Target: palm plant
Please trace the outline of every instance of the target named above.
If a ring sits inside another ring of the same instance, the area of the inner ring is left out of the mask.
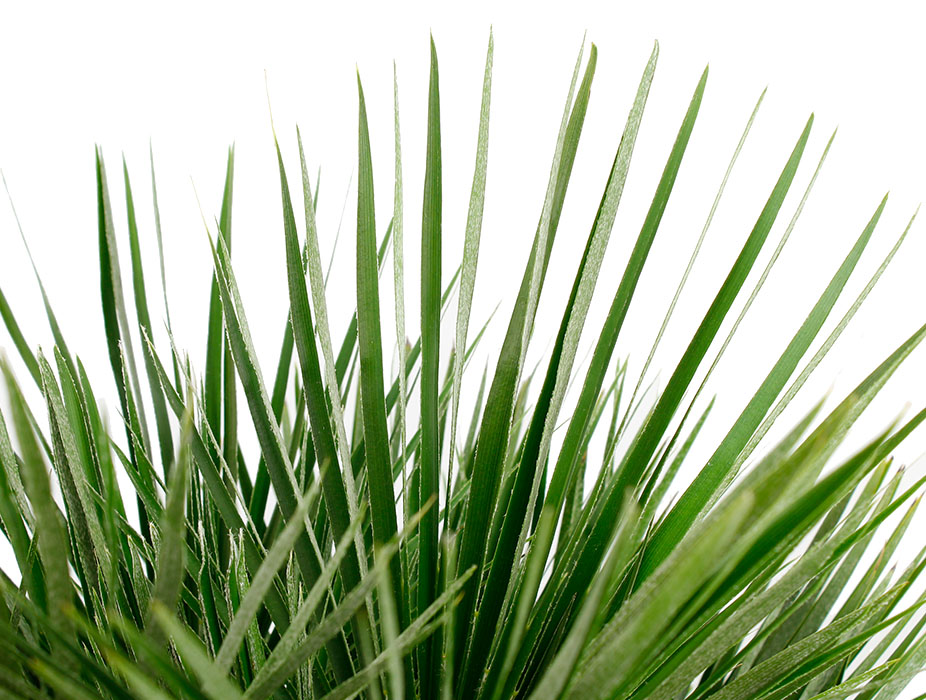
[[[20,579],[0,578],[0,698],[247,698],[616,698],[634,700],[897,698],[926,661],[921,599],[908,593],[926,565],[923,551],[897,573],[892,564],[920,498],[923,479],[904,487],[890,455],[926,417],[926,410],[888,429],[845,458],[837,451],[855,420],[926,334],[924,325],[827,414],[821,401],[775,445],[756,452],[766,433],[831,348],[895,256],[909,226],[815,354],[805,359],[867,247],[887,201],[882,200],[779,358],[704,464],[691,464],[690,450],[711,409],[697,399],[796,223],[813,178],[753,291],[744,290],[802,162],[814,118],[808,120],[731,268],[661,391],[640,390],[756,113],[751,114],[639,380],[629,383],[626,363],[611,359],[697,120],[708,71],[695,89],[602,328],[584,328],[623,191],[656,66],[658,46],[647,62],[552,346],[532,384],[525,362],[590,96],[598,50],[579,53],[555,145],[547,191],[503,342],[490,350],[495,370],[477,377],[469,362],[486,328],[470,329],[486,184],[493,45],[489,36],[475,164],[462,256],[452,277],[442,271],[441,123],[437,53],[431,42],[425,182],[421,223],[420,326],[405,321],[403,178],[396,86],[394,214],[387,227],[375,221],[373,175],[366,109],[360,79],[356,251],[357,306],[339,346],[331,337],[313,189],[297,129],[304,212],[302,241],[277,135],[290,313],[272,375],[256,356],[231,260],[234,151],[229,151],[221,213],[208,230],[214,259],[204,370],[200,376],[181,349],[155,347],[129,170],[123,168],[131,267],[121,271],[104,157],[96,151],[101,301],[121,425],[110,425],[81,359],[71,353],[42,286],[54,347],[45,354],[27,341],[2,293],[0,311],[13,346],[46,403],[33,413],[9,361],[2,361],[10,412],[0,419],[0,519]],[[392,249],[398,370],[388,377],[383,358],[393,339],[381,324],[380,276]],[[164,304],[167,299],[153,157],[151,177]],[[584,375],[576,370],[582,332],[598,338]],[[463,384],[477,394],[469,422],[460,415]],[[455,333],[442,339],[442,318],[456,300]],[[718,336],[736,301],[747,300],[722,343]],[[260,448],[251,454],[241,436],[249,419]],[[573,377],[579,388],[571,414],[561,411]],[[588,463],[593,438],[604,444],[602,460]],[[686,466],[697,475],[674,497]],[[131,276],[131,309],[122,274]]]

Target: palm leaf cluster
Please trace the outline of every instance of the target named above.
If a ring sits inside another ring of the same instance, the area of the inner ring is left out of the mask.
[[[769,268],[792,230],[814,179],[789,221],[783,205],[805,156],[813,118],[807,121],[732,265],[662,388],[647,392],[613,356],[637,288],[698,118],[708,71],[696,87],[624,270],[601,270],[654,76],[658,46],[645,66],[551,350],[533,374],[524,368],[590,97],[598,49],[579,54],[556,139],[548,186],[504,338],[481,378],[469,362],[486,326],[469,328],[485,199],[493,49],[490,36],[465,241],[456,271],[442,270],[441,122],[437,55],[432,40],[420,267],[420,322],[406,318],[402,159],[396,86],[394,213],[387,227],[376,221],[368,118],[360,82],[356,245],[356,307],[344,338],[332,339],[315,211],[316,199],[298,131],[300,174],[292,183],[277,141],[289,308],[275,365],[257,358],[231,260],[234,152],[230,150],[220,215],[207,225],[214,259],[203,373],[173,344],[156,348],[129,169],[123,169],[130,266],[120,268],[107,172],[99,149],[96,158],[101,305],[119,409],[110,421],[99,400],[113,385],[94,385],[61,334],[51,300],[41,288],[55,345],[42,352],[25,338],[5,297],[0,311],[23,373],[2,362],[9,407],[0,420],[0,520],[17,568],[0,579],[0,698],[259,700],[315,698],[617,698],[623,700],[809,700],[898,697],[926,659],[917,586],[926,553],[894,565],[924,483],[905,484],[890,455],[926,417],[923,411],[877,435],[849,457],[838,450],[852,425],[926,333],[919,328],[828,413],[821,402],[775,445],[756,447],[827,353],[896,254],[906,230],[827,337],[820,333],[874,233],[886,201],[876,208],[763,382],[740,396],[744,408],[704,463],[693,464],[689,452],[711,409],[701,400],[704,385],[770,270],[747,285],[777,223],[784,229]],[[620,278],[602,327],[585,327],[593,293]],[[383,326],[380,290],[391,256],[396,328]],[[581,337],[597,339],[584,372],[576,361]],[[753,111],[718,192],[711,218],[755,116]],[[689,274],[685,273],[646,364],[647,370]],[[45,405],[30,407],[20,381],[36,383]],[[162,244],[153,161],[151,175],[158,249]],[[604,444],[602,460],[588,458],[593,438]],[[455,307],[456,322],[449,337],[441,318]],[[293,185],[301,185],[304,213],[293,207]],[[399,354],[395,372],[383,363],[391,347]],[[256,433],[258,450],[248,449],[243,427]],[[475,407],[460,416],[463,386]],[[561,411],[573,379],[574,409]]]

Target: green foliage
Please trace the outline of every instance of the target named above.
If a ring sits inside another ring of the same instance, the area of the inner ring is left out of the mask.
[[[34,414],[7,359],[1,362],[10,411],[0,415],[0,527],[14,555],[19,578],[0,577],[0,698],[188,698],[194,700],[342,698],[717,700],[896,698],[926,661],[926,641],[916,584],[926,564],[926,549],[896,573],[893,558],[915,513],[926,477],[905,488],[890,455],[926,417],[925,409],[843,457],[838,449],[862,411],[926,335],[924,325],[826,415],[821,401],[784,439],[756,454],[760,441],[838,338],[896,254],[909,226],[827,338],[815,343],[864,253],[886,206],[885,196],[762,384],[740,398],[745,407],[703,466],[689,454],[714,403],[692,410],[730,338],[714,348],[736,302],[754,300],[811,191],[813,178],[770,263],[748,296],[744,292],[805,157],[814,117],[808,119],[736,258],[661,392],[625,391],[626,363],[614,360],[615,348],[642,275],[696,126],[709,72],[698,82],[601,328],[585,328],[656,71],[658,46],[645,66],[556,335],[536,392],[524,364],[538,309],[545,301],[542,293],[591,94],[598,49],[579,54],[556,140],[546,195],[502,344],[481,379],[468,362],[486,327],[470,332],[486,187],[494,45],[489,36],[469,211],[456,274],[443,269],[442,208],[440,82],[436,47],[431,43],[420,269],[421,318],[413,344],[406,341],[403,183],[396,80],[394,214],[389,226],[377,226],[369,126],[360,79],[356,250],[357,308],[338,348],[332,343],[312,184],[297,129],[305,227],[301,232],[277,135],[289,313],[272,384],[256,355],[231,259],[235,151],[229,150],[218,228],[209,232],[213,261],[205,365],[201,377],[176,347],[155,347],[142,248],[127,164],[123,170],[132,269],[120,270],[104,157],[96,151],[101,307],[122,427],[111,430],[81,362],[66,346],[44,287],[40,288],[56,346],[46,356],[27,341],[2,293],[0,310],[11,344],[45,402]],[[753,111],[645,366],[653,359],[755,116]],[[379,280],[392,242],[397,342],[382,326]],[[153,160],[152,185],[162,298],[167,299]],[[590,362],[580,377],[575,362],[583,334],[595,340]],[[454,291],[459,291],[454,334],[440,333]],[[463,387],[477,398],[468,425],[460,410]],[[384,358],[396,348],[397,375],[385,379]],[[259,450],[249,455],[241,428],[255,431]],[[571,413],[562,410],[572,380],[579,389]],[[588,456],[592,439],[604,439],[603,461]],[[134,319],[123,288],[122,273],[131,274]],[[682,469],[694,477],[673,497]]]

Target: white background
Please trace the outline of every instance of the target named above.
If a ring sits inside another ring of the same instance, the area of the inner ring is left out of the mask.
[[[417,267],[425,136],[429,30],[433,32],[440,59],[443,150],[445,280],[460,256],[473,164],[484,58],[490,23],[496,41],[487,197],[472,326],[477,329],[501,301],[484,348],[500,340],[540,211],[563,101],[584,30],[601,50],[589,110],[543,299],[528,368],[541,359],[555,330],[643,67],[657,38],[662,46],[659,65],[579,360],[602,320],[698,77],[709,61],[710,76],[701,111],[673,196],[616,351],[638,373],[747,118],[764,86],[768,93],[655,365],[664,382],[736,255],[811,111],[817,116],[804,161],[759,264],[759,272],[793,212],[831,131],[840,126],[833,149],[791,240],[708,388],[719,396],[712,420],[691,461],[708,454],[786,344],[887,190],[892,194],[875,236],[824,333],[829,331],[885,255],[926,192],[923,11],[919,3],[564,3],[458,4],[450,11],[424,4],[207,4],[162,2],[144,9],[126,4],[3,3],[0,16],[0,164],[70,348],[82,357],[97,388],[114,403],[99,303],[93,146],[103,145],[124,262],[128,263],[120,159],[124,152],[133,179],[152,315],[164,347],[147,155],[150,138],[156,160],[171,310],[178,342],[202,368],[210,263],[196,192],[210,224],[219,211],[226,148],[236,142],[234,260],[253,334],[267,374],[271,373],[286,313],[279,183],[271,137],[267,90],[294,190],[299,190],[294,125],[300,124],[312,173],[322,168],[319,220],[323,257],[331,251],[346,195],[343,231],[329,289],[334,338],[339,339],[352,306],[355,190],[348,187],[356,165],[356,68],[363,79],[371,124],[379,227],[384,227],[392,213],[392,60],[398,69],[405,171],[407,322],[413,336],[417,319]],[[783,428],[828,389],[836,401],[926,320],[923,306],[926,221],[919,222],[879,287],[781,422]],[[0,203],[0,283],[31,343],[51,344],[35,282],[8,203]],[[859,425],[853,446],[888,424],[908,404],[918,410],[926,401],[926,351],[919,350],[896,376]],[[383,276],[385,357],[393,358],[392,278]],[[925,435],[919,430],[897,456],[920,476]],[[922,546],[923,522],[910,533],[907,558]],[[464,387],[464,405],[475,395],[477,376]],[[475,360],[474,375],[495,356],[490,351]],[[444,328],[445,348],[453,335],[453,313]],[[4,331],[0,346],[15,355]]]

